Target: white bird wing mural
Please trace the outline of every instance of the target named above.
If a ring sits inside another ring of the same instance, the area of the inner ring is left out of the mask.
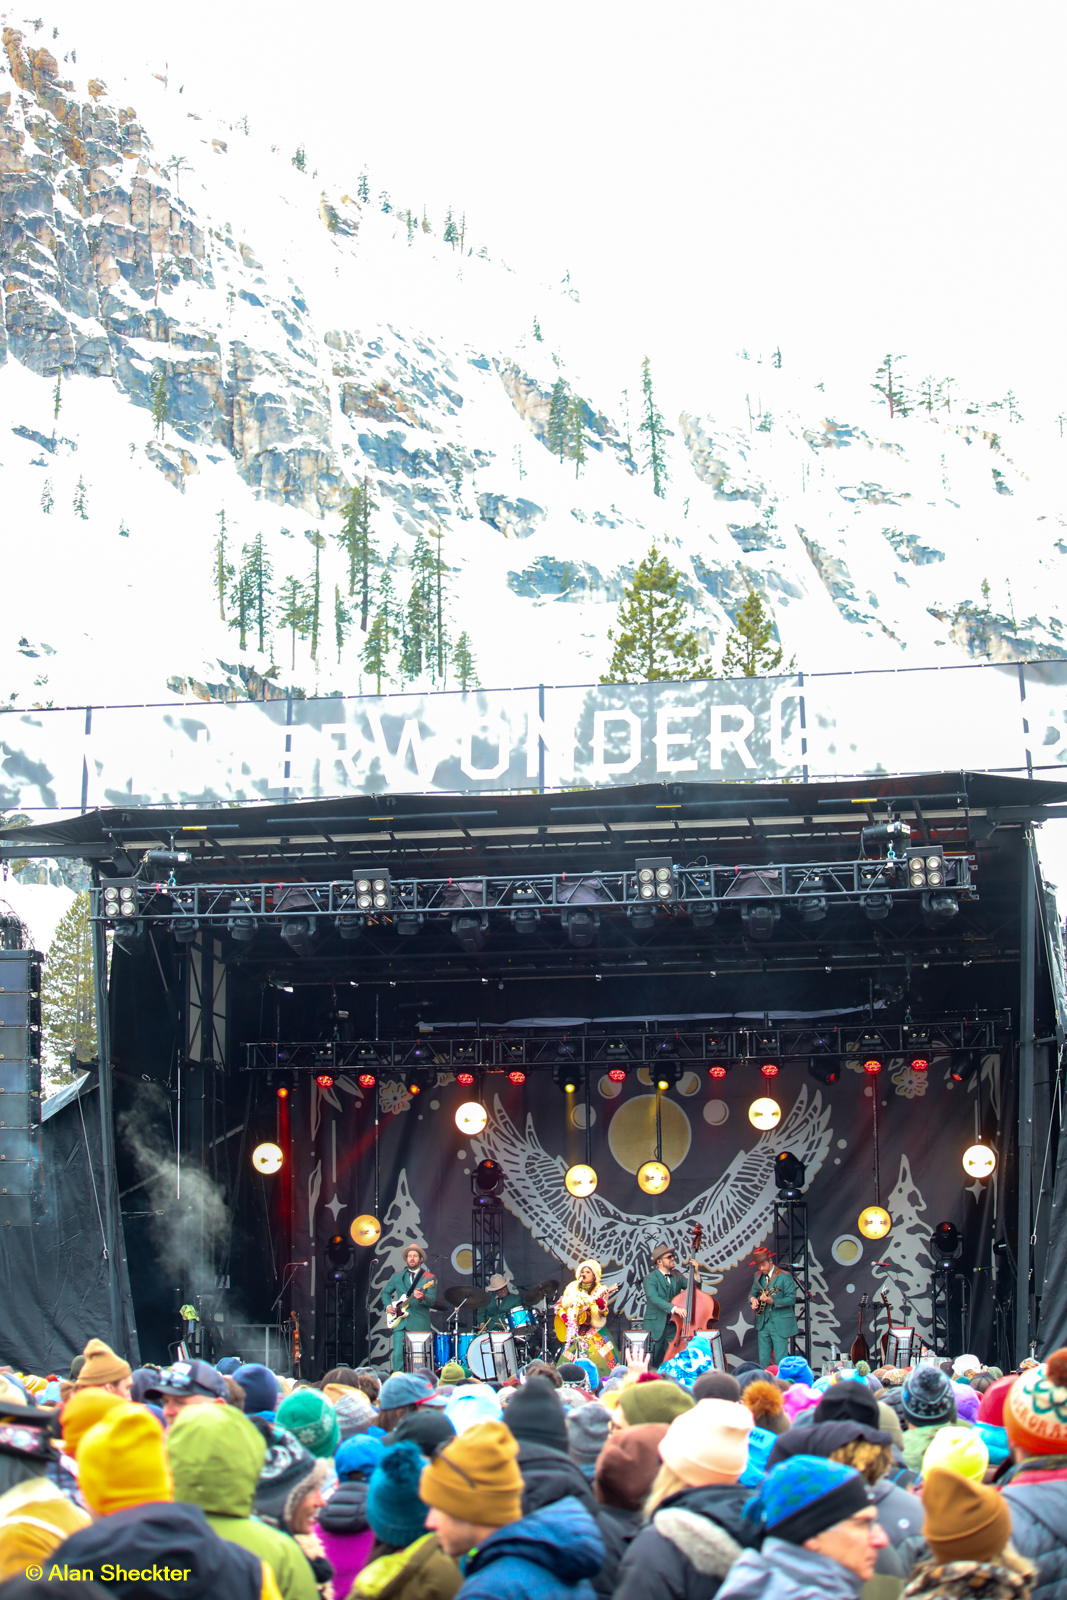
[[[832,1135],[829,1106],[824,1108],[818,1091],[809,1099],[807,1087],[802,1085],[788,1114],[774,1130],[762,1134],[748,1151],[739,1151],[719,1179],[683,1209],[655,1217],[624,1212],[598,1194],[582,1199],[573,1198],[563,1185],[567,1162],[543,1149],[529,1115],[522,1135],[495,1097],[491,1117],[483,1134],[471,1141],[479,1159],[497,1160],[507,1176],[502,1201],[548,1253],[569,1268],[589,1256],[622,1269],[615,1309],[631,1317],[644,1307],[640,1280],[649,1269],[651,1249],[660,1241],[672,1245],[681,1261],[690,1255],[692,1228],[698,1222],[704,1229],[703,1259],[714,1269],[713,1280],[732,1267],[768,1233],[772,1220],[774,1192],[773,1161],[779,1150],[790,1149],[805,1165],[809,1181],[818,1173],[827,1155]]]

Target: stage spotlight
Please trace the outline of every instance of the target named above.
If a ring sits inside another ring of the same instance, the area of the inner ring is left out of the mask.
[[[489,925],[488,912],[458,914],[452,918],[451,931],[463,950],[469,954],[479,953],[484,948]]]
[[[654,927],[658,918],[655,903],[632,905],[628,910],[627,914],[635,931],[645,933],[651,931]]]
[[[863,1072],[867,1075],[871,1077],[877,1076],[882,1071],[882,1063],[880,1059],[876,1057],[871,1056],[864,1059],[862,1065]]]
[[[888,1211],[879,1206],[869,1206],[862,1211],[858,1219],[857,1225],[860,1232],[864,1237],[873,1240],[884,1238],[891,1230],[892,1220]]]
[[[350,1236],[357,1245],[364,1248],[369,1248],[376,1244],[381,1235],[381,1222],[371,1214],[361,1214],[354,1219],[350,1225]]]
[[[764,942],[770,939],[781,916],[781,910],[777,905],[747,902],[741,906],[741,919],[746,934],[751,940]]]
[[[417,935],[424,921],[423,912],[403,912],[394,917],[394,926],[399,937],[411,937]]]
[[[969,1056],[957,1052],[952,1057],[949,1070],[952,1081],[956,1083],[962,1083],[966,1078],[970,1064]]]
[[[118,920],[137,916],[137,881],[133,878],[102,879],[100,885],[101,890],[100,905],[105,917],[110,920]]]
[[[906,866],[909,888],[937,888],[945,883],[945,865],[942,853],[937,847],[928,846],[906,850]]]
[[[650,1073],[658,1090],[665,1093],[680,1082],[685,1070],[681,1062],[675,1057],[665,1057],[655,1061],[650,1067]]]
[[[921,897],[921,913],[923,922],[929,927],[934,928],[945,925],[957,915],[959,910],[958,896],[951,893],[925,891]]]
[[[384,911],[392,908],[391,876],[387,871],[372,873],[353,873],[357,907],[362,911]]]
[[[327,1258],[330,1265],[333,1269],[333,1276],[338,1277],[351,1268],[353,1261],[353,1253],[351,1243],[341,1232],[332,1236],[328,1242],[326,1249]]]
[[[943,1221],[936,1226],[933,1233],[932,1242],[933,1247],[939,1257],[944,1261],[954,1258],[960,1251],[962,1240],[959,1230],[955,1224],[949,1221]]]
[[[143,948],[147,940],[147,934],[144,920],[139,917],[131,921],[121,921],[114,927],[114,941],[116,945],[127,953],[132,954]]]
[[[722,1062],[715,1062],[709,1068],[709,1075],[713,1081],[721,1081],[725,1079],[731,1069],[732,1063]]]
[[[471,1176],[472,1191],[476,1197],[489,1198],[497,1197],[502,1193],[504,1185],[504,1170],[496,1161],[487,1158],[478,1164]]]
[[[669,1187],[671,1176],[669,1168],[662,1161],[652,1160],[643,1164],[637,1174],[638,1183],[643,1192],[652,1195],[657,1195],[662,1193]]]
[[[335,927],[341,938],[345,940],[354,940],[361,935],[364,925],[364,917],[357,915],[343,914],[335,917]]]
[[[807,924],[814,924],[825,920],[828,909],[827,897],[821,892],[825,886],[824,880],[818,873],[806,876],[799,886],[799,904],[802,920]]]
[[[860,904],[868,920],[875,922],[886,920],[892,907],[892,897],[889,893],[871,892],[862,896]]]
[[[182,945],[188,945],[195,941],[199,932],[200,923],[196,918],[177,918],[171,924],[171,931],[176,941]]]
[[[283,1152],[279,1146],[271,1142],[265,1142],[254,1148],[252,1155],[252,1162],[255,1169],[262,1174],[269,1175],[277,1173],[283,1165]]]
[[[565,1175],[565,1187],[572,1196],[580,1198],[589,1196],[597,1189],[597,1174],[591,1166],[584,1164],[576,1164],[568,1169]]]
[[[276,1097],[281,1100],[284,1100],[288,1098],[290,1092],[288,1086],[282,1085],[276,1090]]]
[[[768,1097],[762,1097],[757,1099],[750,1105],[748,1113],[749,1119],[753,1126],[763,1131],[770,1130],[777,1125],[781,1117],[781,1110],[777,1102]]]
[[[509,919],[517,935],[521,937],[530,937],[539,932],[541,919],[541,910],[535,906],[512,906],[509,912]]]
[[[622,1084],[626,1079],[627,1075],[627,1069],[619,1066],[610,1067],[607,1074],[609,1081]]]
[[[417,1068],[409,1071],[406,1081],[407,1091],[413,1098],[428,1089],[436,1078],[436,1073],[423,1069]]]
[[[255,937],[257,929],[256,919],[251,915],[252,907],[246,902],[237,899],[231,903],[230,912],[226,926],[233,940],[238,943],[250,943]]]
[[[636,896],[639,900],[666,903],[677,899],[677,883],[673,864],[669,857],[637,858],[634,886]]]
[[[911,1057],[909,1064],[910,1069],[913,1073],[920,1074],[924,1074],[928,1072],[929,1068],[929,1060],[924,1056],[916,1055]]]
[[[761,1075],[767,1079],[775,1079],[779,1074],[779,1068],[777,1064],[773,1062],[766,1062],[761,1065],[760,1070]]]
[[[586,948],[594,942],[599,928],[599,911],[580,906],[564,908],[561,913],[561,924],[566,932],[570,944],[577,948]]]
[[[985,1179],[992,1175],[996,1167],[996,1156],[994,1151],[983,1143],[979,1142],[967,1148],[961,1160],[966,1174],[977,1179]]]
[[[508,1081],[514,1085],[519,1086],[523,1085],[526,1080],[526,1076],[524,1072],[518,1069],[514,1069],[508,1073]]]
[[[828,1056],[814,1056],[809,1059],[808,1072],[815,1080],[827,1086],[832,1085],[837,1082],[840,1076],[840,1066],[836,1059]]]
[[[694,929],[698,932],[707,932],[712,930],[717,922],[718,914],[718,906],[712,902],[711,904],[699,904],[691,908],[689,914]]]
[[[335,1079],[330,1073],[320,1073],[316,1075],[315,1081],[319,1088],[325,1090],[333,1089]]]
[[[360,1087],[367,1089],[374,1088],[377,1081],[376,1074],[365,1071],[360,1073],[357,1080]]]
[[[581,1082],[582,1070],[569,1057],[558,1060],[553,1069],[553,1080],[557,1087],[568,1095],[575,1094]]]
[[[787,1200],[799,1199],[806,1183],[806,1165],[791,1151],[782,1151],[776,1155],[774,1163],[774,1175],[776,1190]]]
[[[310,957],[314,949],[314,919],[306,917],[299,917],[286,920],[282,925],[281,932],[282,938],[294,955],[303,958]]]
[[[475,1081],[474,1074],[468,1071],[461,1071],[456,1076],[456,1080],[459,1085],[465,1087],[472,1087]]]
[[[484,1130],[488,1119],[485,1107],[480,1102],[466,1102],[457,1109],[454,1120],[456,1125],[460,1132],[471,1136],[479,1134]]]

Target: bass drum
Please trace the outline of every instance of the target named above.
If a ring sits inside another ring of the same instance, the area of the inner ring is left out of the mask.
[[[488,1382],[495,1381],[496,1376],[490,1335],[486,1334],[471,1339],[464,1359],[468,1369],[473,1376]]]

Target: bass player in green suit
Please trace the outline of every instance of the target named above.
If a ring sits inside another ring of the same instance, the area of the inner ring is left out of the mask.
[[[664,1358],[674,1332],[674,1325],[671,1319],[671,1301],[687,1289],[687,1277],[676,1269],[676,1258],[674,1250],[666,1244],[660,1244],[652,1252],[653,1269],[645,1278],[642,1285],[646,1299],[645,1326],[650,1335],[650,1368],[657,1369]],[[696,1268],[695,1282],[699,1286],[699,1268]]]
[[[430,1313],[436,1301],[436,1280],[425,1271],[426,1252],[416,1245],[410,1245],[405,1253],[405,1269],[393,1274],[388,1281],[382,1295],[382,1304],[388,1310],[403,1296],[409,1297],[407,1314],[393,1331],[393,1371],[404,1371],[404,1332],[430,1332],[432,1327]]]
[[[764,1246],[754,1249],[753,1265],[757,1270],[749,1292],[750,1306],[756,1313],[759,1364],[765,1370],[788,1354],[789,1340],[798,1330],[795,1308],[797,1285],[792,1276],[775,1265],[773,1253]]]

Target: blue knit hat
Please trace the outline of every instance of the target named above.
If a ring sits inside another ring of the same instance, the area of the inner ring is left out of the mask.
[[[245,1390],[244,1409],[246,1414],[268,1414],[272,1416],[276,1408],[279,1390],[278,1380],[270,1369],[260,1364],[239,1365],[232,1375],[234,1379]]]
[[[814,1383],[814,1376],[812,1368],[803,1357],[795,1355],[783,1357],[778,1366],[778,1375],[781,1379],[794,1383],[801,1383],[810,1386]]]
[[[401,1442],[385,1449],[371,1476],[367,1492],[365,1513],[369,1524],[378,1539],[397,1548],[406,1548],[424,1533],[427,1507],[418,1497],[420,1477],[426,1462],[420,1450],[413,1443]]]
[[[364,1434],[358,1434],[341,1443],[335,1454],[334,1465],[338,1479],[342,1481],[351,1476],[358,1474],[369,1476],[380,1460],[383,1453],[381,1441]]]
[[[864,1479],[856,1469],[818,1456],[799,1454],[774,1467],[767,1475],[756,1497],[745,1504],[744,1513],[746,1517],[761,1524],[768,1534],[798,1545],[867,1508],[871,1503]]]

